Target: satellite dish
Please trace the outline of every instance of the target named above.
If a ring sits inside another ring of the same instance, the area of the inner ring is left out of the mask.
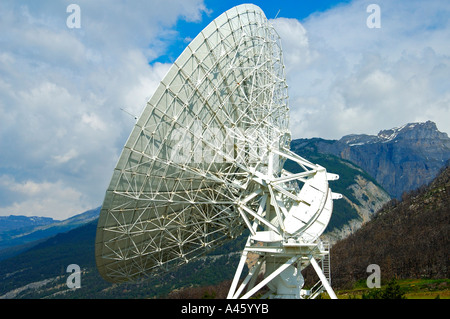
[[[312,298],[324,289],[334,298],[329,279],[320,267],[325,268],[329,250],[318,238],[326,228],[332,212],[332,199],[340,197],[329,189],[327,181],[337,179],[337,175],[327,173],[325,168],[308,161],[289,150],[290,141],[288,95],[280,38],[259,7],[245,3],[226,11],[213,21],[194,39],[173,64],[142,112],[120,156],[105,196],[98,224],[96,242],[96,260],[98,269],[103,278],[111,282],[128,282],[151,276],[159,271],[169,271],[210,251],[242,234],[245,229],[250,229],[250,234],[227,298],[247,298],[253,295],[265,284],[270,288],[269,298]],[[309,263],[314,266],[321,280],[314,291],[302,290],[303,278],[300,271]],[[259,259],[238,289],[237,284],[249,252],[259,255]],[[296,162],[303,171],[294,174],[282,169],[286,159]],[[265,264],[265,279],[256,285],[255,278]]]

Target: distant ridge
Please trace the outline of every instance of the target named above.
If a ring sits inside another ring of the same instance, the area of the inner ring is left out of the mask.
[[[2,234],[6,232],[15,230],[19,231],[19,232],[28,228],[33,228],[35,227],[48,225],[55,222],[55,220],[51,218],[47,217],[36,217],[38,216],[29,217],[21,215],[11,215],[9,216],[0,216],[0,242],[2,238]]]
[[[43,240],[59,233],[68,231],[98,218],[100,210],[100,207],[90,210],[61,221],[46,217],[38,217],[34,216],[30,217],[13,215],[4,217],[0,217],[0,261],[18,254],[34,246]]]

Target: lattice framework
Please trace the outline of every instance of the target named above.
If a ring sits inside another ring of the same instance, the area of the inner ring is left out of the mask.
[[[278,148],[289,146],[287,91],[282,60],[280,39],[261,11],[251,6],[243,12],[230,10],[214,21],[197,36],[171,67],[142,113],[125,146],[113,175],[101,212],[102,238],[98,238],[97,251],[101,258],[99,263],[102,274],[114,281],[129,280],[152,272],[154,268],[171,269],[241,233],[245,227],[235,207],[236,200],[241,197],[250,181],[249,169],[266,173],[268,168],[267,146]]]
[[[260,254],[262,260],[274,260],[283,266],[273,271],[272,278],[297,262],[304,264],[315,259],[308,258],[302,262],[306,255],[321,257],[325,254],[319,249],[304,250],[303,244],[319,247],[316,241],[325,228],[331,215],[333,194],[328,187],[328,180],[337,179],[323,168],[304,159],[289,150],[290,141],[288,95],[280,38],[261,10],[254,5],[241,5],[227,11],[212,22],[193,40],[171,67],[142,112],[121,154],[105,196],[99,219],[96,242],[96,257],[98,269],[104,278],[113,282],[124,282],[150,276],[156,271],[171,270],[207,252],[240,235],[247,227],[251,232],[237,272],[238,277],[248,250]],[[284,162],[288,159],[297,163],[303,171],[294,175],[282,169]],[[229,297],[237,298],[244,287],[237,289],[234,281]]]

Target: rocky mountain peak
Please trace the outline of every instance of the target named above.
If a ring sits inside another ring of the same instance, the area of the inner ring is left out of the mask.
[[[322,153],[332,154],[344,159],[351,161],[369,173],[393,197],[400,198],[404,192],[412,190],[431,181],[439,171],[450,159],[450,139],[447,134],[439,131],[436,124],[430,120],[425,122],[408,123],[400,127],[381,130],[377,135],[359,134],[346,135],[339,140],[328,141],[323,139],[299,140],[292,143],[299,151],[303,147],[313,148]]]
[[[431,121],[424,122],[420,122],[408,123],[400,127],[381,130],[377,135],[357,134],[351,134],[343,137],[337,142],[352,146],[358,146],[367,144],[395,142],[401,140],[413,140],[417,141],[422,140],[440,140],[445,142],[450,148],[450,140],[447,134],[439,131],[435,123]]]
[[[398,128],[394,128],[385,130],[381,130],[378,134],[377,137],[380,142],[389,142],[398,139],[418,140],[425,139],[448,139],[448,135],[439,131],[435,123],[431,121],[425,121],[427,122],[409,123],[404,125]]]

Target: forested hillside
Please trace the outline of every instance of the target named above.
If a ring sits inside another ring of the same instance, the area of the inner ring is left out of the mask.
[[[419,189],[405,194],[400,202],[394,199],[387,203],[381,211],[376,214],[372,220],[361,227],[357,232],[338,242],[332,247],[331,260],[333,286],[338,289],[350,286],[357,281],[368,278],[367,265],[376,264],[380,266],[382,279],[399,278],[450,278],[450,261],[449,256],[450,238],[450,169],[448,165],[430,184]]]
[[[19,255],[0,262],[0,298],[90,298],[148,298],[163,297],[172,291],[182,287],[214,285],[233,277],[240,256],[234,252],[242,250],[247,237],[241,236],[236,240],[224,245],[209,255],[187,264],[176,271],[162,274],[138,283],[124,284],[112,284],[105,281],[101,278],[96,268],[94,252],[95,233],[98,221],[94,221],[65,233],[59,234]],[[67,287],[66,281],[70,274],[66,272],[67,265],[76,264],[81,267],[81,288],[72,290]]]

